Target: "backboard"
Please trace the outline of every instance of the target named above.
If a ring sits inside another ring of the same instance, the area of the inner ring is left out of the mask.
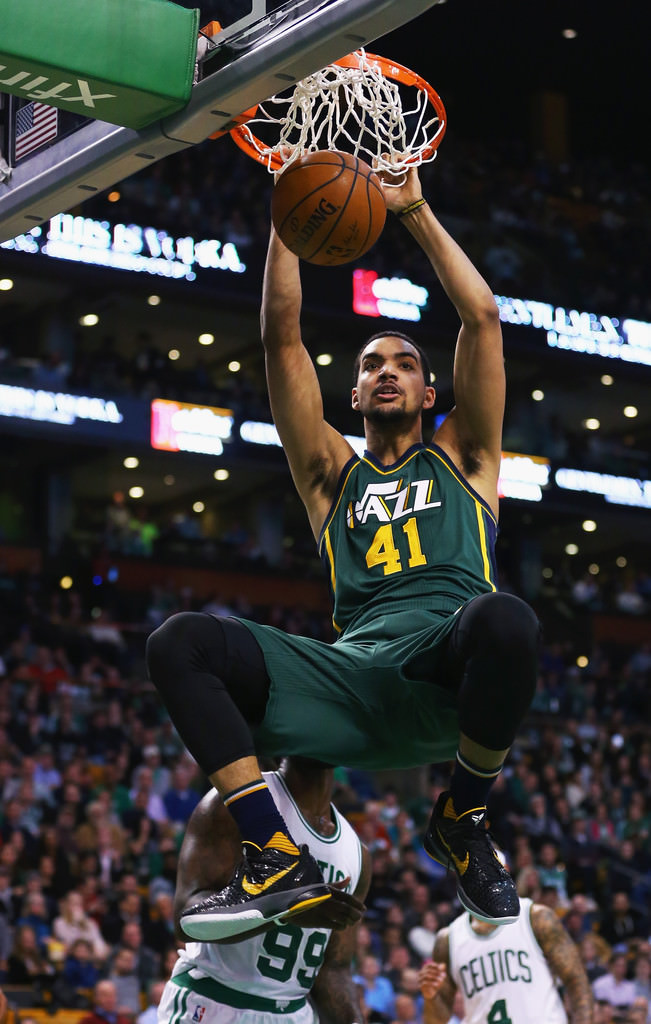
[[[274,0],[246,0],[249,9],[198,51],[196,79],[189,103],[181,111],[139,131],[96,120],[85,120],[31,154],[9,166],[3,175],[0,163],[0,242],[12,239],[77,204],[90,195],[107,188],[168,155],[203,141],[219,130],[227,130],[240,113],[335,60],[405,24],[444,0],[288,0],[279,4]],[[1,154],[5,161],[13,160],[16,127],[14,106],[5,94],[0,111]]]

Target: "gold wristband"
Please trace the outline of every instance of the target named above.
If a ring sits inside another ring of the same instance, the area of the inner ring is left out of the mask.
[[[400,219],[413,212],[418,209],[424,205],[426,205],[427,201],[425,198],[420,198],[422,199],[417,200],[410,204],[402,210],[397,213],[397,217]]]

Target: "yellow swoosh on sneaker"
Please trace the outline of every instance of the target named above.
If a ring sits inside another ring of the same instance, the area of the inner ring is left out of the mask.
[[[452,859],[460,875],[464,875],[469,865],[469,853],[467,850],[465,857],[462,862],[451,850]]]
[[[246,893],[252,896],[256,896],[265,891],[296,867],[299,861],[297,860],[286,868],[269,877],[264,882],[250,882],[245,875],[242,878],[242,887]]]
[[[441,834],[440,830],[437,829],[438,834],[441,841],[448,851],[460,875],[464,875],[469,865],[469,851],[467,851],[464,859],[462,860],[456,856]]]

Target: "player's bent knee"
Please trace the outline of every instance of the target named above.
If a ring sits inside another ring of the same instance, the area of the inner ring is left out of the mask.
[[[538,650],[540,639],[540,623],[532,608],[525,602],[514,595],[500,592],[482,595],[474,600],[468,610],[473,612],[470,625],[475,642],[483,646],[506,649],[512,652],[516,649],[521,651],[534,653]]]
[[[149,636],[146,645],[146,661],[150,677],[158,689],[164,689],[167,684],[178,680],[186,670],[202,659],[203,654],[210,646],[212,654],[222,632],[215,618],[200,612],[181,612],[171,616]]]

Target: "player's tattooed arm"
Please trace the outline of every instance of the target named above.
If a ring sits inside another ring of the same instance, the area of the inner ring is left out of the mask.
[[[423,965],[420,972],[420,986],[424,999],[424,1024],[446,1024],[452,1014],[456,988],[454,981],[449,976],[447,972],[449,965],[449,937],[447,928],[443,928],[437,934],[431,961]]]
[[[311,990],[312,1000],[321,1020],[330,1024],[352,1024],[364,1020],[358,989],[352,977],[352,962],[355,954],[358,922],[342,931],[333,932],[327,946],[324,961]],[[371,865],[370,856],[366,848],[362,846],[362,868],[358,884],[354,893],[355,897],[363,902],[368,892],[371,878]]]
[[[552,910],[542,905],[534,905],[531,909],[531,922],[534,934],[552,974],[561,981],[567,997],[571,1024],[594,1024],[594,1003],[590,984],[581,960],[578,949]]]

